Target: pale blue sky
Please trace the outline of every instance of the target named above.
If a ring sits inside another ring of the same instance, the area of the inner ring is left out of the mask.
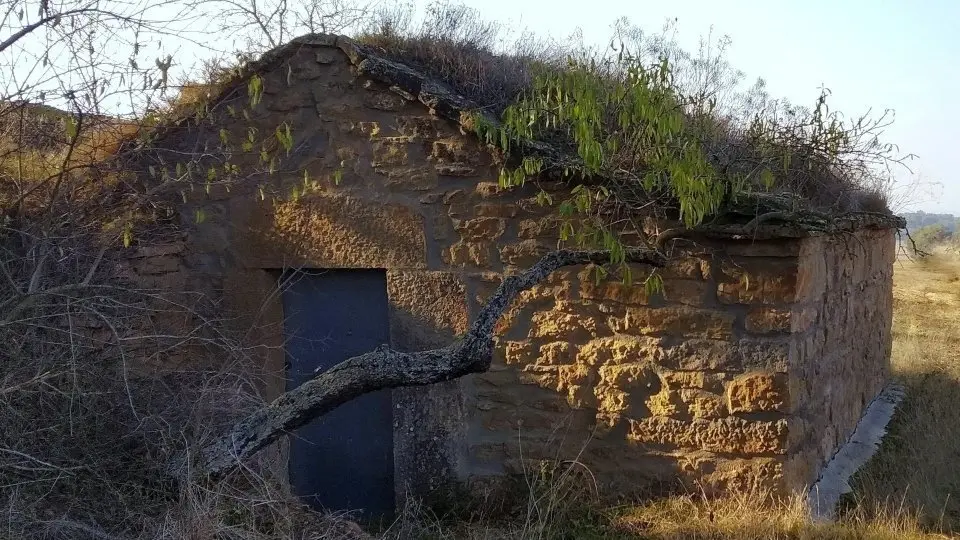
[[[620,16],[651,33],[658,33],[666,20],[675,18],[676,39],[683,48],[695,53],[699,39],[712,31],[714,36],[728,35],[733,41],[726,55],[732,65],[746,73],[747,81],[763,77],[770,96],[786,98],[795,104],[813,105],[822,85],[831,89],[830,106],[850,117],[858,117],[872,107],[878,114],[889,108],[896,110],[896,122],[883,134],[882,141],[898,144],[902,152],[919,155],[910,164],[914,173],[900,170],[901,189],[894,194],[894,209],[960,213],[960,152],[956,147],[960,113],[960,0],[873,0],[769,0],[764,2],[740,0],[635,0],[629,3],[610,0],[449,0],[476,8],[484,18],[508,23],[512,27],[561,38],[580,28],[586,42],[605,46],[611,34],[611,26]],[[208,47],[217,43],[229,49],[237,34],[212,32],[213,20],[189,11],[198,18],[186,25],[199,32],[191,36]],[[205,49],[187,43],[173,46],[177,52],[206,54]],[[141,50],[140,62],[151,66],[159,50]],[[157,5],[161,21],[175,13],[163,4],[144,0],[149,5]],[[191,62],[179,55],[171,74],[189,69]],[[14,51],[15,75],[30,68],[32,61],[21,63]],[[921,189],[907,190],[903,187],[918,178],[924,183]],[[121,55],[130,53],[108,47],[101,53]],[[413,0],[421,7],[432,0]]]
[[[896,109],[896,123],[887,130],[884,141],[898,144],[902,152],[918,154],[910,167],[925,182],[942,182],[942,187],[924,189],[910,196],[912,209],[960,214],[960,150],[957,146],[960,121],[960,0],[878,1],[851,0],[757,1],[731,0],[670,0],[619,2],[612,0],[549,1],[545,0],[464,0],[488,18],[506,21],[543,33],[564,37],[580,26],[587,41],[606,42],[614,19],[625,15],[634,23],[655,33],[667,18],[677,18],[677,39],[688,50],[695,51],[699,38],[714,28],[714,34],[727,34],[733,39],[727,58],[749,78],[764,77],[771,96],[781,96],[799,104],[812,104],[823,84],[833,92],[829,104],[850,116],[858,116],[871,107],[880,112],[887,108]],[[905,172],[899,175],[905,183],[911,176]]]

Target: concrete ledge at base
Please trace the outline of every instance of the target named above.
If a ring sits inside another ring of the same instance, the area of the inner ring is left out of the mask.
[[[812,486],[808,494],[808,501],[811,517],[814,521],[831,521],[835,518],[837,506],[842,495],[853,491],[848,482],[851,476],[867,463],[878,449],[887,427],[897,406],[902,400],[905,394],[904,388],[897,384],[888,384],[868,406],[849,440],[839,449],[823,470],[818,481]]]

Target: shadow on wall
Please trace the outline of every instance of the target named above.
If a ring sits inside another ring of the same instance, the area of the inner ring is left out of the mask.
[[[340,195],[333,196],[321,195],[307,198],[295,203],[279,203],[275,208],[250,200],[235,200],[231,217],[242,237],[234,239],[233,246],[248,266],[263,267],[281,260],[289,266],[299,264],[315,268],[425,268],[427,259],[423,217],[405,206],[386,204],[370,204],[348,196]]]

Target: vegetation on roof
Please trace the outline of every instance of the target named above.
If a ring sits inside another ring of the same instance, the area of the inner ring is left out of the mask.
[[[500,180],[505,186],[516,185],[545,171],[575,182],[577,193],[564,207],[600,218],[597,223],[632,221],[639,217],[679,218],[690,228],[723,218],[726,208],[744,200],[758,201],[757,213],[762,215],[769,194],[792,193],[793,210],[838,215],[850,212],[889,213],[884,193],[892,184],[891,166],[902,162],[897,148],[877,138],[892,120],[892,112],[849,119],[828,106],[829,91],[824,89],[809,109],[770,98],[761,82],[746,90],[740,90],[742,76],[724,60],[725,41],[704,43],[698,55],[689,55],[664,36],[648,36],[621,20],[607,49],[592,48],[574,40],[564,45],[525,34],[508,47],[502,46],[503,28],[482,18],[470,8],[440,4],[433,7],[418,25],[403,7],[384,10],[357,41],[375,48],[378,53],[435,77],[477,105],[477,132],[513,159]],[[560,159],[530,151],[528,141],[541,141],[563,150]]]

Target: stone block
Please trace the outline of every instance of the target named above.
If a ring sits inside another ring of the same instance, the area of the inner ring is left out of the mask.
[[[784,454],[787,431],[787,420],[769,421],[749,421],[734,417],[727,417],[719,419],[697,419],[686,421],[663,416],[654,416],[639,420],[629,419],[629,431],[628,438],[639,443],[664,445],[684,449],[704,450],[717,453],[747,455],[770,454]]]
[[[717,290],[719,301],[726,303],[757,304],[788,304],[797,300],[797,287],[798,263],[796,259],[786,259],[764,258],[750,259],[743,258],[735,260],[723,260],[720,266],[722,274]]]
[[[472,265],[480,267],[488,267],[494,260],[494,251],[493,244],[489,242],[469,242],[461,241],[452,245],[447,249],[442,252],[441,256],[444,263],[454,266],[463,266]]]
[[[535,219],[531,218],[524,219],[518,222],[518,237],[524,239],[550,239],[555,241],[559,234],[561,221],[559,216],[551,215]]]
[[[519,209],[515,204],[506,202],[493,202],[491,203],[482,203],[475,205],[473,211],[475,216],[480,217],[514,218],[518,215]]]
[[[376,91],[371,91],[364,94],[363,101],[365,106],[376,110],[393,112],[400,111],[407,105],[408,100],[394,92]]]
[[[727,406],[726,401],[722,396],[709,392],[697,389],[684,388],[678,391],[681,400],[686,406],[688,413],[695,419],[711,419],[723,417],[727,415]]]
[[[659,308],[628,307],[622,316],[612,315],[607,322],[615,333],[628,333],[653,334],[683,337],[698,337],[716,339],[724,339],[732,337],[735,315],[729,312],[700,309],[684,306],[670,306]]]
[[[439,136],[442,127],[438,119],[429,115],[424,115],[420,116],[398,116],[396,119],[396,129],[399,134],[405,136],[418,140],[435,138]]]
[[[502,247],[500,251],[500,258],[506,264],[527,268],[539,261],[544,255],[550,251],[548,247],[535,240],[522,240],[522,241]]]
[[[496,182],[478,182],[475,187],[474,194],[482,199],[491,199],[496,198],[505,193],[508,189],[503,188]]]
[[[506,222],[504,218],[486,217],[461,220],[454,219],[453,224],[455,229],[460,235],[464,242],[490,242],[494,241],[504,234],[506,227]]]
[[[787,378],[784,374],[765,372],[752,372],[737,377],[727,384],[727,393],[728,409],[731,414],[777,411],[783,411],[789,402]]]
[[[708,496],[722,496],[734,494],[744,494],[772,492],[776,495],[784,494],[782,490],[784,486],[784,457],[757,457],[729,459],[715,458],[698,471],[694,481]]]
[[[477,176],[481,173],[474,167],[460,164],[452,164],[443,163],[435,165],[435,169],[438,175],[452,177],[472,177]]]
[[[671,389],[679,389],[683,388],[698,389],[707,389],[708,387],[715,386],[715,381],[711,380],[717,375],[699,371],[668,371],[660,370],[659,375],[664,384]]]
[[[559,341],[544,344],[540,346],[537,361],[539,363],[550,365],[556,365],[572,363],[576,355],[575,354],[577,347],[565,341]]]
[[[711,264],[708,258],[692,255],[684,255],[670,258],[661,272],[664,279],[709,279],[711,272]]]
[[[504,356],[506,364],[512,364],[527,365],[535,362],[537,358],[536,349],[533,343],[529,341],[507,341],[505,344],[505,351]]]
[[[566,396],[568,402],[571,407],[580,408],[594,406],[596,402],[593,391],[597,378],[596,371],[587,366],[578,364],[551,366],[539,365],[526,365],[519,374],[519,381],[523,384],[537,385],[542,388],[551,390],[562,396]]]
[[[651,417],[670,417],[685,414],[685,405],[680,397],[680,393],[665,387],[661,387],[660,391],[652,395],[645,401],[645,405]]]
[[[422,216],[407,206],[364,201],[356,197],[312,195],[297,202],[282,203],[273,207],[267,203],[259,204],[239,197],[232,200],[231,215],[244,217],[235,222],[239,231],[235,233],[232,245],[243,264],[253,267],[270,268],[301,265],[323,268],[421,268],[426,266],[425,224]]]
[[[766,307],[752,308],[747,314],[745,320],[745,327],[748,332],[763,334],[767,333],[786,332],[790,332],[791,330],[793,312],[789,309],[783,309]]]
[[[661,339],[653,337],[625,335],[618,335],[591,340],[581,346],[575,360],[579,363],[590,365],[621,364],[644,362],[655,364],[662,358]]]
[[[585,341],[591,338],[597,337],[601,330],[597,320],[590,315],[566,313],[555,311],[541,311],[534,314],[531,319],[530,338],[545,338],[554,341],[562,340],[571,341]]]
[[[587,266],[579,274],[578,278],[580,282],[580,297],[586,299],[601,302],[611,302],[628,305],[646,305],[649,301],[649,297],[643,284],[635,282],[628,284],[618,277],[612,276],[597,280],[594,266]]]
[[[664,281],[662,295],[667,302],[695,306],[702,306],[710,303],[709,297],[714,288],[704,281],[685,279],[670,279]]]
[[[786,372],[790,359],[792,342],[787,339],[761,339],[742,338],[736,341],[701,339],[686,339],[669,341],[662,344],[658,361],[663,368],[685,370],[729,371],[735,372],[753,369],[763,369],[776,372]]]
[[[391,270],[387,272],[387,289],[391,310],[391,338],[401,350],[415,351],[448,346],[457,336],[466,332],[468,325],[465,287],[460,277],[454,274],[442,272],[403,271]]]
[[[376,168],[407,165],[409,161],[408,149],[409,141],[405,138],[381,138],[375,141],[372,148],[373,154],[373,159],[371,165]]]

